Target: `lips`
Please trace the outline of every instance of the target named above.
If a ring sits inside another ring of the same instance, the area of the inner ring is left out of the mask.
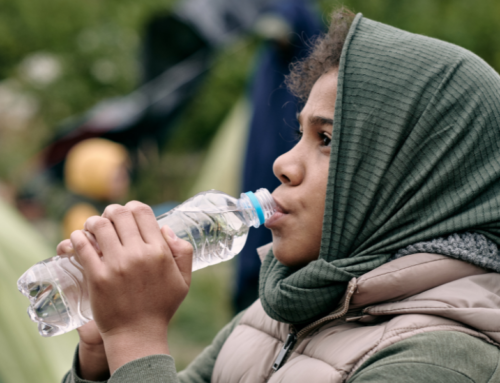
[[[288,213],[274,197],[277,206],[276,211],[265,223],[265,226],[270,229],[271,229],[276,226],[277,226],[279,220],[280,220],[287,215],[288,215]]]

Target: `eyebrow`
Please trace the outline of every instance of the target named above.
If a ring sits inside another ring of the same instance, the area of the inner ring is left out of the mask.
[[[309,124],[314,125],[321,125],[319,126],[325,125],[329,125],[333,126],[333,119],[320,116],[310,116],[308,120]],[[302,121],[301,123],[302,118],[300,113],[297,114],[297,119],[300,125],[302,126]]]

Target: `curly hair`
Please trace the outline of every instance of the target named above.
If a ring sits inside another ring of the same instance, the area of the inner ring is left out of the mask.
[[[310,92],[314,84],[320,76],[329,70],[338,67],[343,46],[351,25],[354,19],[355,14],[345,7],[342,6],[332,12],[330,17],[331,21],[327,32],[317,37],[311,44],[309,54],[305,58],[295,62],[290,65],[290,72],[285,78],[285,83],[292,94],[298,97],[301,101],[306,102]]]

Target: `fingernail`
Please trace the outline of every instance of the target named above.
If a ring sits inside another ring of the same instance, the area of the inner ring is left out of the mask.
[[[167,233],[168,237],[173,240],[177,239],[177,236],[176,235],[170,227],[166,226],[165,226]]]

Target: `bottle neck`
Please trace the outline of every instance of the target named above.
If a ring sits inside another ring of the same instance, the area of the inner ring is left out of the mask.
[[[265,188],[261,188],[254,193],[250,192],[242,193],[239,203],[242,208],[250,213],[250,225],[256,228],[265,223],[276,211],[276,204],[269,191]]]

